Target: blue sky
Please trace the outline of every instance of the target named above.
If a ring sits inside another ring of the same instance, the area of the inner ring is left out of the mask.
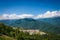
[[[0,15],[5,14],[15,14],[13,13],[18,14],[33,14],[34,15],[43,14],[48,11],[49,11],[53,12],[51,11],[59,11],[60,9],[60,0],[0,0]]]
[[[10,13],[10,14],[14,13],[19,14],[24,14],[24,13],[37,15],[38,14],[43,13],[47,11],[51,11],[60,10],[60,0],[0,0],[0,14],[6,13]]]

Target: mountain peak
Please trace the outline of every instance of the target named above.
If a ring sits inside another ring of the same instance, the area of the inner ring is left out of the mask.
[[[35,21],[35,19],[31,18],[26,18],[22,19],[18,19],[20,20],[24,20],[31,21]]]

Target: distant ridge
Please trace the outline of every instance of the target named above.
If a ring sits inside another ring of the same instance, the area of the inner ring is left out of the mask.
[[[60,17],[59,18],[49,18],[49,20],[48,19],[36,19],[36,20],[31,18],[24,18],[24,19],[15,19],[15,20],[0,20],[0,22],[3,22],[5,25],[14,26],[14,27],[20,27],[20,28],[24,28],[24,29],[38,29],[42,31],[45,31],[45,32],[53,32],[54,33],[60,34],[60,25],[58,26],[57,23],[59,24],[60,23],[60,21],[58,21],[58,20]],[[58,21],[57,23],[55,22]],[[56,21],[54,21],[56,19]],[[51,20],[51,22],[49,20]],[[55,23],[56,23],[56,26]],[[52,22],[52,23],[51,23]]]

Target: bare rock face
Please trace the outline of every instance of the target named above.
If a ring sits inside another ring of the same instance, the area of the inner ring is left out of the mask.
[[[19,31],[28,32],[30,35],[35,34],[39,34],[42,35],[47,33],[37,30],[21,30]]]

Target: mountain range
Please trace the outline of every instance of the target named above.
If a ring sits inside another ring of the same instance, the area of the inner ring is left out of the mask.
[[[21,19],[17,19],[11,20],[13,19],[9,20],[0,20],[0,22],[5,23],[3,24],[15,27],[19,27],[25,29],[38,29],[45,32],[50,32],[60,34],[60,17],[55,17],[57,18],[45,18],[39,19],[27,18]]]

